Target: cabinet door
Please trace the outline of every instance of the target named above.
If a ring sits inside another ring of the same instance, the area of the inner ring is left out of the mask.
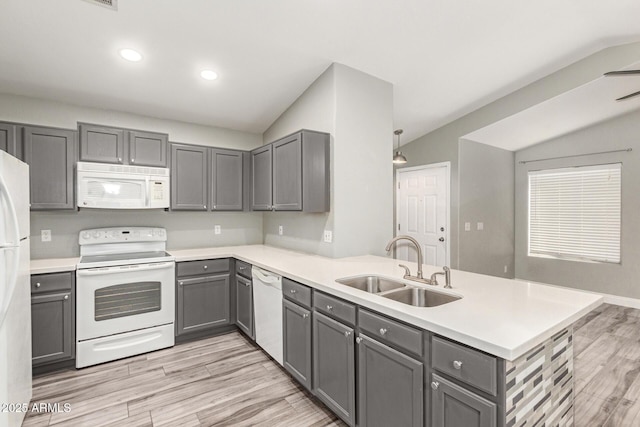
[[[178,279],[177,335],[208,329],[229,324],[229,274],[210,276],[183,279]]]
[[[398,426],[417,427],[423,425],[423,364],[401,353],[362,334],[358,338],[358,409],[359,423],[370,427],[381,426]]]
[[[32,334],[32,364],[37,365],[71,359],[74,355],[75,339],[73,334],[74,328],[72,311],[74,306],[72,292],[66,292],[53,294],[33,296],[31,300]]]
[[[79,124],[80,134],[80,161],[86,161],[121,164],[125,163],[125,158],[124,145],[125,131],[121,129],[87,124]]]
[[[167,166],[167,142],[168,136],[164,134],[148,132],[134,131],[127,131],[127,137],[129,150],[128,163],[134,165],[165,167]]]
[[[272,210],[272,145],[270,144],[251,151],[251,188],[252,192],[251,201],[251,206],[252,210]]]
[[[237,275],[236,275],[236,323],[240,330],[241,330],[252,339],[255,339],[253,319],[253,300],[252,281]]]
[[[22,158],[16,152],[16,141],[15,137],[16,131],[16,127],[14,124],[4,123],[0,123],[0,150],[8,153],[18,158]]]
[[[284,368],[306,388],[311,390],[311,350],[312,332],[311,311],[287,300],[283,300],[283,341],[284,349],[283,354],[284,364]]]
[[[461,426],[470,427],[496,427],[496,414],[497,408],[495,404],[443,378],[436,374],[432,374],[432,380],[431,385],[432,391],[431,395],[432,427],[457,427]]]
[[[355,366],[353,329],[338,322],[314,310],[313,317],[313,391],[316,396],[349,425],[355,425]]]
[[[243,210],[243,153],[240,151],[216,149],[211,149],[211,156],[210,168],[211,180],[211,209],[228,211],[237,210]]]
[[[171,144],[171,210],[195,210],[206,211],[208,203],[207,200],[207,153],[208,149],[205,147],[175,144]]]
[[[25,160],[30,166],[30,193],[31,210],[60,209],[74,209],[74,169],[76,132],[69,130],[41,128],[37,127],[24,127],[24,134]]]
[[[302,210],[302,153],[301,134],[299,133],[273,143],[273,206],[275,210]]]

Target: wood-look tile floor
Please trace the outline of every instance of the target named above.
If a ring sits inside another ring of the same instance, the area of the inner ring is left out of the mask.
[[[272,360],[239,333],[230,334],[176,346],[172,348],[79,370],[68,370],[34,378],[33,402],[71,403],[71,412],[29,414],[22,426],[225,426],[257,425],[264,426],[315,426],[344,425],[320,403],[301,388]],[[575,427],[640,427],[640,310],[605,304],[582,318],[574,326]]]
[[[79,370],[72,369],[34,378],[32,402],[71,404],[71,411],[37,414],[29,413],[22,426],[125,426],[129,427],[152,426],[345,426],[335,416],[303,389],[275,362],[238,332],[228,334],[175,346],[175,347]]]

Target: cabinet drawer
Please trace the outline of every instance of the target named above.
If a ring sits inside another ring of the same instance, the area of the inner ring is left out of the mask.
[[[37,275],[31,276],[31,294],[37,294],[54,291],[65,290],[71,290],[72,288],[73,279],[72,272],[65,272],[61,273],[57,273]]]
[[[422,356],[422,331],[416,328],[409,326],[363,309],[359,309],[358,322],[360,329],[364,331],[369,335],[377,338],[416,355]]]
[[[284,297],[300,304],[306,307],[311,308],[311,288],[298,283],[284,277],[282,279],[282,288]]]
[[[314,292],[314,308],[319,311],[335,319],[351,325],[355,325],[356,317],[356,307],[355,305],[320,292]]]
[[[244,261],[236,260],[236,274],[237,274],[246,278],[251,279],[251,272],[252,266]]]
[[[496,357],[488,355],[476,350],[468,348],[456,343],[434,336],[432,343],[432,362],[433,368],[450,376],[489,393],[494,396],[497,394],[497,361]]]
[[[216,259],[212,260],[195,261],[183,262],[177,263],[177,276],[179,277],[197,275],[225,272],[229,271],[229,259]]]

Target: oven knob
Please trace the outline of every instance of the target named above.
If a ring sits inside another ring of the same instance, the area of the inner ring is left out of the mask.
[[[91,233],[87,231],[83,232],[82,236],[84,240],[87,240],[91,238]]]
[[[161,229],[159,231],[158,229],[158,234],[160,237],[164,237],[165,233],[165,230]]]
[[[95,232],[92,232],[92,236],[95,240],[96,239],[100,236],[100,233],[97,231],[93,231]]]

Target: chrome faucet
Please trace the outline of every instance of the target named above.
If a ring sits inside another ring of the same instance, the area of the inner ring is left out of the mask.
[[[443,272],[439,272],[433,273],[429,279],[425,279],[423,276],[422,266],[423,262],[423,254],[419,242],[412,237],[407,235],[400,235],[392,239],[385,248],[388,253],[392,249],[393,244],[400,240],[407,240],[415,246],[417,253],[417,259],[418,268],[416,276],[412,276],[409,268],[405,265],[399,264],[405,271],[403,278],[406,279],[422,283],[437,286],[438,284],[437,279],[437,275],[445,275],[445,288],[451,288],[450,279],[450,269],[446,266],[443,267]]]

